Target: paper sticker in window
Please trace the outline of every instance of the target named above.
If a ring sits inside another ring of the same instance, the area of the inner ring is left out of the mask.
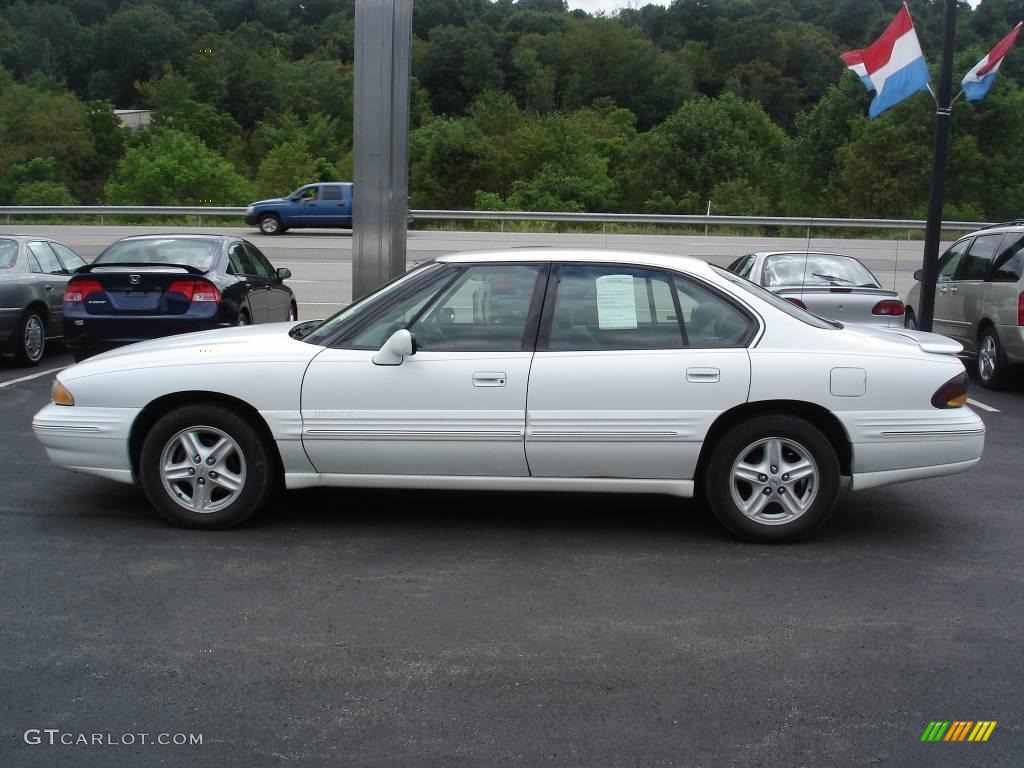
[[[596,278],[598,323],[600,329],[637,329],[637,311],[634,287],[634,278],[630,275],[608,275]]]

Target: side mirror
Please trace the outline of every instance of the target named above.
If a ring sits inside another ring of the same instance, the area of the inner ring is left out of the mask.
[[[920,282],[923,277],[923,269],[918,269],[914,271],[913,276],[914,280]]]
[[[411,332],[406,329],[400,329],[390,336],[377,353],[372,357],[372,362],[377,365],[401,365],[406,357],[415,354],[416,350],[415,340]]]
[[[284,267],[279,267],[276,271],[277,279],[281,281],[291,278],[292,274],[288,268]]]

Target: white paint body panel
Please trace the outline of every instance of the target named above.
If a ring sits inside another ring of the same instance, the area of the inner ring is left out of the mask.
[[[180,393],[216,393],[249,404],[264,421],[279,450],[288,486],[343,485],[478,489],[595,490],[692,494],[696,464],[708,429],[723,412],[737,405],[781,400],[819,406],[836,416],[852,448],[852,489],[964,471],[979,460],[984,442],[984,423],[968,408],[942,410],[930,407],[932,393],[964,369],[947,344],[932,335],[870,329],[818,329],[733,285],[703,262],[667,255],[524,249],[506,253],[452,255],[440,261],[460,263],[515,261],[605,262],[667,269],[689,274],[733,295],[755,315],[761,328],[748,349],[605,352],[418,353],[396,366],[374,366],[371,352],[327,349],[290,338],[290,324],[260,325],[172,337],[124,347],[67,369],[57,376],[77,400],[75,407],[48,405],[35,416],[33,428],[54,462],[69,468],[127,482],[133,479],[127,440],[138,413],[155,400]],[[863,370],[863,393],[852,397],[850,381],[832,392],[832,372],[837,369]],[[476,374],[507,373],[505,385],[474,386]],[[706,381],[709,368],[720,371],[720,381]]]

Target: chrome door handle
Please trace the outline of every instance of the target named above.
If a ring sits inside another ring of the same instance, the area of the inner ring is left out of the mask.
[[[938,292],[941,294],[945,294],[949,291],[948,290],[947,286],[943,285],[942,285],[938,288]]]
[[[50,284],[46,284],[45,286],[45,290],[50,291],[54,290],[53,289],[53,286]]]
[[[688,382],[697,383],[714,383],[719,382],[721,377],[719,368],[688,368],[686,372],[686,378]]]
[[[958,292],[958,288],[957,286],[954,286],[950,287],[949,292],[952,294],[957,294]]]
[[[477,387],[505,387],[507,379],[506,373],[502,372],[481,371],[473,373],[473,385]]]

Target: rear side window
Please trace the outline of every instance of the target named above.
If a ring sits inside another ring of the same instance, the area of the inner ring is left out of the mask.
[[[991,264],[1003,238],[1002,234],[978,236],[967,252],[958,279],[966,281],[973,280],[983,280],[987,278]]]
[[[550,351],[671,349],[683,347],[683,338],[668,275],[657,271],[621,266],[564,265],[560,269],[548,347]]]
[[[326,201],[336,201],[342,199],[341,187],[337,185],[331,185],[323,187],[322,199]]]
[[[751,322],[746,315],[735,306],[710,290],[694,282],[673,276],[687,346],[699,348],[719,348],[744,346],[753,330]]]
[[[57,254],[67,270],[72,271],[86,265],[86,262],[77,254],[69,248],[57,242],[51,242],[50,245]]]
[[[1017,282],[1024,274],[1024,235],[1014,236],[1009,234],[1003,242],[1001,251],[993,264],[990,279],[996,282]]]
[[[28,243],[27,247],[38,263],[43,273],[52,274],[62,274],[65,270],[50,247],[47,242],[36,241]]]
[[[0,239],[0,269],[7,269],[14,266],[18,252],[18,242],[14,240],[4,239]]]

